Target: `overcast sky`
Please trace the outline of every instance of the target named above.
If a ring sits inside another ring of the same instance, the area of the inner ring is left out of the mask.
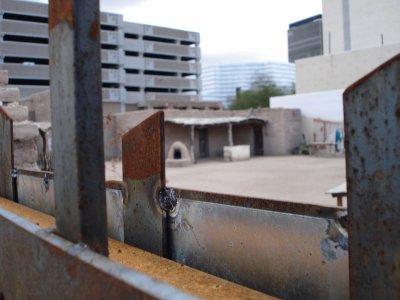
[[[124,20],[200,32],[203,64],[221,62],[270,61],[278,61],[287,62],[287,31],[289,24],[322,12],[322,0],[190,0],[100,0],[102,11],[120,13],[124,15]],[[42,2],[48,2],[44,0],[36,0]]]

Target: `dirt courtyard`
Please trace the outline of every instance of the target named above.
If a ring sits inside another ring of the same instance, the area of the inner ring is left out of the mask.
[[[247,161],[235,162],[225,162],[221,160],[201,160],[196,164],[186,167],[168,167],[166,170],[167,186],[172,187],[234,195],[238,195],[285,201],[319,204],[326,206],[336,206],[336,199],[324,193],[328,190],[345,182],[345,159],[341,157],[334,157],[330,158],[309,156],[268,156],[264,157],[254,157]],[[106,180],[122,180],[122,161],[115,161],[106,163]],[[344,202],[346,206],[346,197]]]

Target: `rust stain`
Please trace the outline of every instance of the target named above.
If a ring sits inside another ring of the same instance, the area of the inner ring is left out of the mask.
[[[400,119],[400,108],[397,108],[396,111],[396,115],[397,119]]]
[[[74,24],[73,19],[73,0],[51,0],[53,1],[49,1],[49,20],[48,22],[49,30],[51,30],[57,25],[61,23],[66,22],[71,29],[72,29]]]
[[[379,171],[376,171],[374,176],[375,178],[375,179],[379,180],[383,180],[384,178],[384,174],[381,170],[377,170]]]
[[[97,40],[99,39],[100,35],[100,31],[99,18],[97,17],[95,21],[91,23],[89,34],[92,39]]]
[[[157,112],[132,129],[122,137],[122,149],[123,171],[124,180],[126,178],[141,180],[159,174],[163,177],[162,173],[164,173],[164,145],[163,122],[163,112]]]

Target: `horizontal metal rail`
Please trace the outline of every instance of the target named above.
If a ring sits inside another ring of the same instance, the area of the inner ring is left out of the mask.
[[[94,252],[82,244],[74,244],[54,234],[50,231],[41,229],[22,218],[0,208],[0,299],[119,299],[195,299],[190,296],[181,292],[174,288],[111,261],[105,257]]]

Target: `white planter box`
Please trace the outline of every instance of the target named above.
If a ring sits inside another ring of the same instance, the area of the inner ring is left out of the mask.
[[[224,160],[227,161],[235,161],[246,160],[250,159],[250,145],[239,145],[235,146],[224,146]]]

